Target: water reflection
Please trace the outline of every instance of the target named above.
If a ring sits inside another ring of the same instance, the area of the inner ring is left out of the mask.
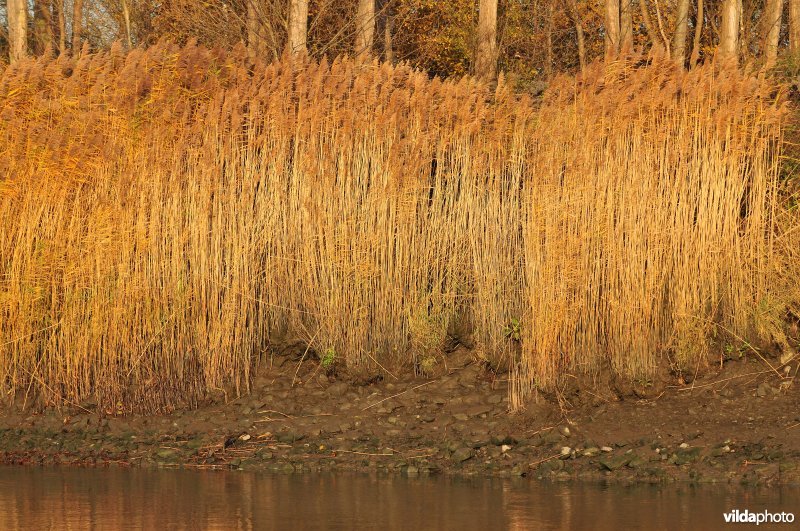
[[[739,509],[799,512],[800,491],[791,488],[750,490],[715,487],[692,487],[687,485],[614,487],[580,484],[542,484],[526,481],[476,480],[472,481],[437,478],[372,477],[351,475],[299,475],[275,476],[258,474],[157,470],[0,468],[0,529],[374,529],[527,529],[713,529],[723,527],[722,512]]]

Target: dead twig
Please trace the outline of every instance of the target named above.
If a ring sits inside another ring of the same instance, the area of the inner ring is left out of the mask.
[[[294,417],[285,413],[275,410],[260,410],[262,411],[258,411],[258,413],[273,413],[278,414],[290,419],[296,418]]]
[[[531,436],[535,435],[544,431],[549,431],[555,428],[555,426],[549,426],[551,427],[547,427],[541,428],[535,431],[531,430],[529,430],[534,432],[530,433]]]
[[[362,411],[369,409],[386,401],[409,392],[430,384],[434,382],[434,380],[430,380],[430,381],[420,384],[412,388],[403,391],[394,395],[385,398],[379,401],[362,408]]]
[[[556,458],[560,456],[562,454],[558,453],[560,454],[555,454],[551,456],[530,464],[529,463],[529,468],[533,468],[545,462]]]
[[[683,388],[677,388],[678,391],[689,391],[714,385],[732,380],[746,377],[757,376],[773,372],[774,371],[768,370],[762,371],[729,377],[702,385],[682,387]]]
[[[372,456],[392,456],[396,454],[392,453],[372,453],[355,451],[343,450],[334,450],[333,453],[348,453],[357,455]]]

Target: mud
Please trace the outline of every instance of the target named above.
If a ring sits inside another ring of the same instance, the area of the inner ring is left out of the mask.
[[[800,484],[800,395],[793,380],[797,365],[772,366],[789,371],[783,373],[755,358],[732,361],[689,384],[680,381],[664,382],[646,392],[612,391],[610,386],[578,386],[532,400],[524,411],[509,414],[507,378],[465,358],[464,363],[438,378],[388,377],[367,382],[326,375],[318,365],[307,363],[299,367],[292,361],[261,371],[250,395],[226,402],[224,396],[197,409],[160,416],[117,416],[92,409],[91,404],[35,413],[14,407],[0,411],[0,463],[18,465],[128,466],[258,470],[287,473],[329,470],[355,470],[413,475],[437,474],[529,477],[542,479],[641,482],[682,481],[757,484]]]

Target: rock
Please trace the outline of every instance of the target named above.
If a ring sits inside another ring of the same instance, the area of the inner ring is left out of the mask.
[[[634,454],[626,465],[630,468],[638,468],[642,466],[645,462],[640,456]]]
[[[560,458],[562,459],[566,459],[570,457],[572,452],[571,448],[567,446],[563,446],[560,450]]]
[[[564,467],[564,461],[560,460],[551,459],[543,462],[538,465],[537,469],[544,474],[548,473],[562,470]]]
[[[510,436],[511,435],[507,435],[502,437],[494,436],[491,439],[492,444],[496,446],[509,445],[513,445],[517,443],[517,440]]]
[[[462,447],[453,452],[451,456],[451,460],[456,463],[461,463],[468,460],[472,458],[474,454],[472,449],[466,447]]]
[[[778,464],[771,464],[767,465],[761,466],[755,468],[754,471],[757,476],[764,478],[774,477],[778,475],[780,468]]]
[[[759,385],[755,394],[759,397],[765,397],[773,391],[773,388],[767,382],[763,382],[763,383]]]
[[[612,452],[613,450],[614,449],[608,446],[603,446],[599,449],[603,452],[606,453]]]
[[[719,457],[725,454],[730,452],[730,448],[727,444],[723,446],[719,446],[712,449],[710,453],[713,457]]]
[[[668,461],[678,466],[694,462],[700,457],[700,448],[694,448],[690,449],[680,449],[671,456]]]
[[[452,416],[457,420],[463,422],[469,420],[469,416],[467,414],[463,413],[457,413]]]
[[[480,417],[481,415],[485,415],[491,412],[492,408],[490,406],[482,405],[477,405],[466,410],[466,414],[472,417]]]
[[[501,445],[501,451],[504,453],[512,449],[512,446],[504,444],[505,445]]]
[[[627,465],[631,461],[632,457],[631,455],[624,454],[622,455],[611,456],[605,457],[599,461],[601,466],[610,471],[615,471]]]
[[[557,443],[561,441],[562,437],[560,434],[555,431],[551,431],[541,436],[541,440],[543,444],[548,444],[548,445]]]
[[[174,458],[177,454],[176,450],[166,448],[162,448],[156,452],[157,457],[161,459],[170,459]]]
[[[405,473],[409,476],[414,476],[419,474],[419,468],[415,466],[409,466],[405,469]]]
[[[679,448],[684,449],[690,448],[688,444],[684,442],[679,445]]]
[[[186,445],[188,449],[196,450],[204,446],[204,441],[200,439],[192,439],[188,441],[187,441]]]
[[[277,433],[276,435],[276,439],[279,443],[290,444],[303,439],[305,435],[290,431]]]
[[[251,439],[251,435],[250,435],[246,433],[244,434],[243,434],[238,438],[242,441],[247,441]]]
[[[583,450],[582,455],[585,457],[592,457],[597,455],[600,453],[600,449],[596,447],[590,447]]]
[[[525,470],[522,466],[518,465],[516,465],[511,469],[510,474],[513,476],[525,476],[526,474]]]
[[[565,426],[564,426],[559,429],[559,430],[562,436],[563,435],[565,437],[569,437],[571,434],[569,427]]]

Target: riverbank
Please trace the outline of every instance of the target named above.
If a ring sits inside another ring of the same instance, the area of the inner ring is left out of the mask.
[[[800,396],[791,378],[797,371],[796,363],[780,375],[756,358],[731,361],[690,384],[669,381],[649,382],[641,388],[582,384],[551,397],[541,396],[520,413],[508,414],[507,381],[463,355],[462,362],[437,379],[393,378],[369,382],[327,376],[319,365],[289,360],[260,372],[251,395],[226,402],[223,395],[197,409],[160,416],[121,416],[95,410],[92,405],[33,413],[8,408],[0,413],[0,460],[1,464],[163,467],[260,470],[287,473],[332,470],[355,470],[413,475],[434,474],[496,476],[636,482],[682,481],[763,484],[800,484]]]

